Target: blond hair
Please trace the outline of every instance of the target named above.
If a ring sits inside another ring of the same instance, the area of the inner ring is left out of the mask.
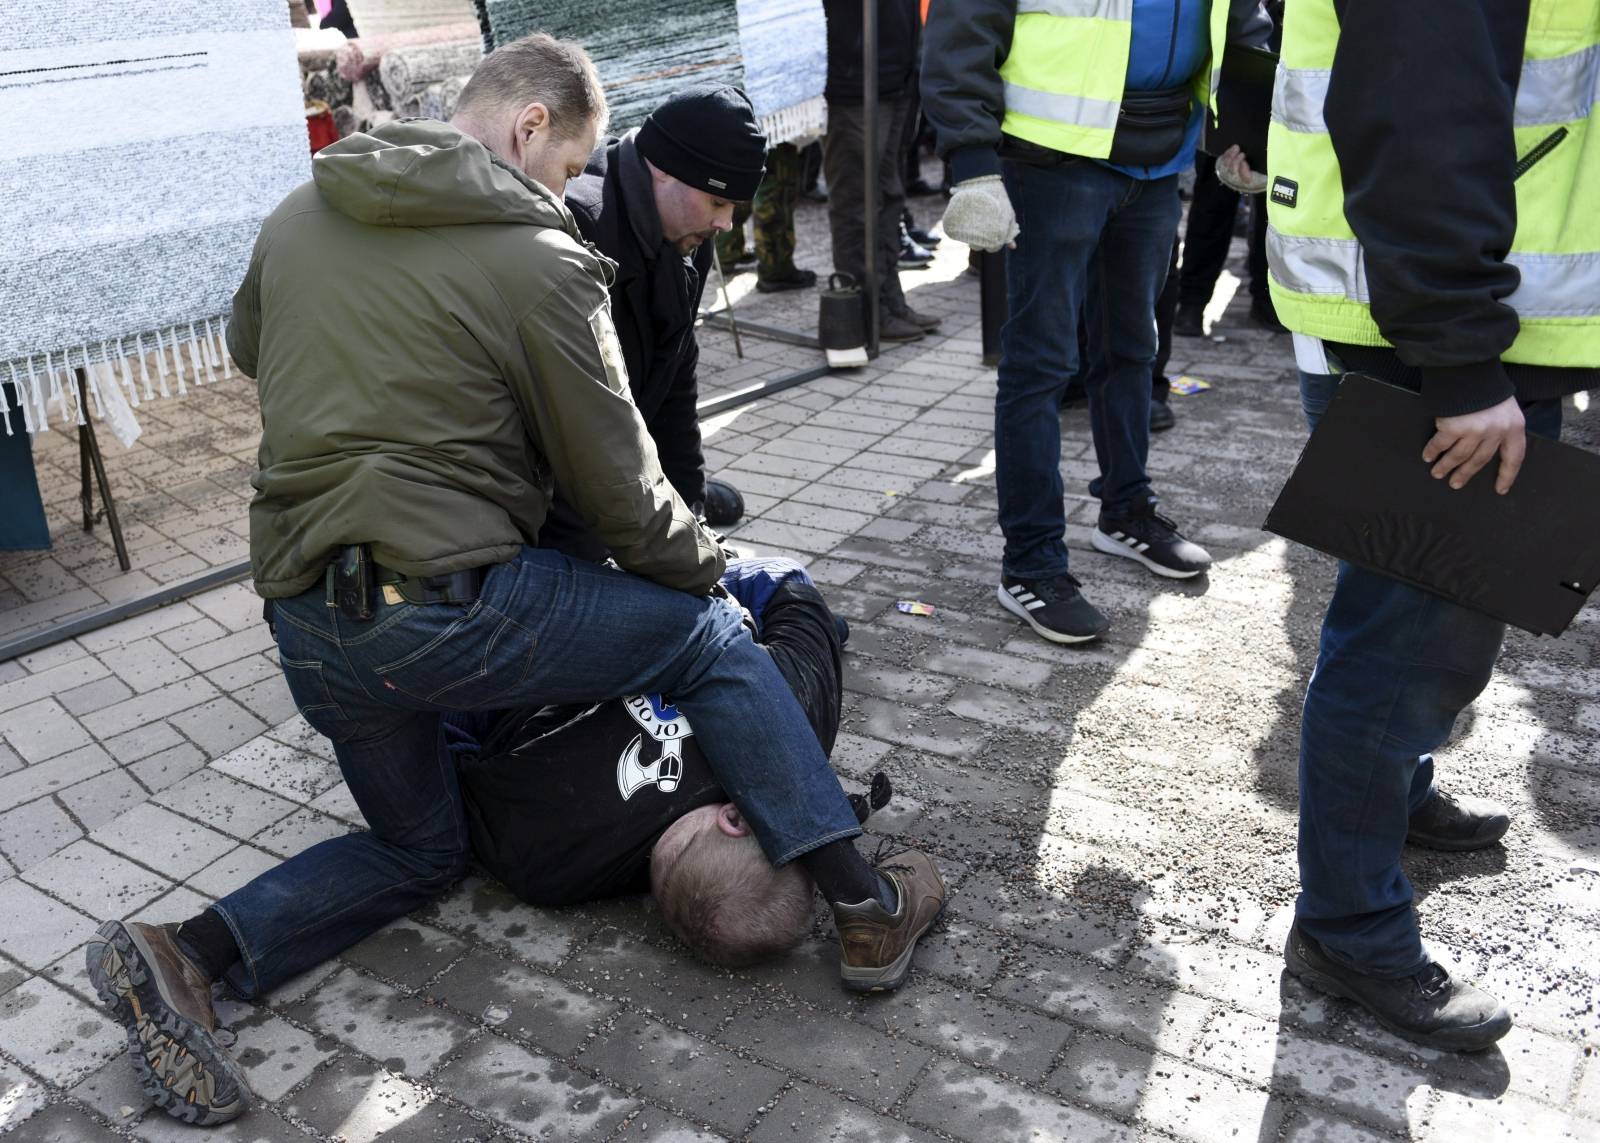
[[[575,138],[592,121],[599,136],[604,136],[610,112],[597,70],[584,48],[574,41],[559,40],[545,33],[535,33],[496,48],[479,64],[458,98],[455,115],[464,118],[484,117],[499,107],[521,108],[532,103],[542,103],[550,114],[551,128],[561,140]]]
[[[681,941],[702,958],[721,967],[738,967],[791,950],[810,928],[814,887],[810,876],[794,863],[774,869],[753,836],[729,836],[713,825],[698,832],[665,871],[653,858],[651,865],[652,891],[666,921]]]

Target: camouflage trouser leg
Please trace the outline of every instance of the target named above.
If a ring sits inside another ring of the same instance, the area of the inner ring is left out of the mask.
[[[796,203],[799,196],[803,164],[800,150],[792,144],[779,144],[768,151],[767,172],[753,202],[754,233],[759,276],[766,279],[789,277],[795,270],[793,259],[796,244],[794,224]]]
[[[731,268],[738,259],[744,256],[746,251],[745,224],[752,214],[752,203],[742,202],[735,204],[731,230],[716,237],[716,254],[719,261],[725,268]]]

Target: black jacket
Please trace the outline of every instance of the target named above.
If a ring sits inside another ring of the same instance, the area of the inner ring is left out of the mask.
[[[616,264],[616,276],[610,290],[612,316],[628,374],[632,395],[658,451],[662,471],[685,502],[692,506],[705,499],[705,470],[698,416],[697,349],[694,326],[712,256],[712,245],[708,240],[687,260],[663,239],[647,169],[630,135],[606,140],[591,157],[583,175],[569,182],[564,198],[584,237]],[[538,539],[540,545],[590,559],[603,559],[607,551],[561,496],[558,487],[556,500]]]
[[[863,0],[822,0],[827,27],[827,74],[824,94],[828,101],[841,104],[861,104],[864,93],[863,25]],[[876,0],[878,19],[877,29],[878,93],[881,98],[892,99],[909,93],[916,82],[920,21],[917,0]]]
[[[1518,315],[1502,300],[1516,288],[1520,274],[1504,260],[1518,225],[1512,172],[1517,159],[1512,116],[1529,16],[1529,0],[1441,0],[1421,5],[1379,0],[1335,0],[1341,29],[1323,115],[1343,174],[1345,215],[1362,246],[1374,320],[1394,350],[1330,345],[1343,364],[1419,390],[1436,417],[1481,411],[1515,394],[1525,400],[1553,397],[1600,384],[1600,370],[1502,364],[1500,357],[1520,332]]]

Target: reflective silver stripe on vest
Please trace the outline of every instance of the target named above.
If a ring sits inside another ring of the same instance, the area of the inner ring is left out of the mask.
[[[1529,126],[1568,123],[1589,118],[1593,106],[1600,97],[1600,44],[1566,56],[1545,59],[1527,59],[1523,62],[1515,108],[1516,126]]]
[[[1006,110],[1045,120],[1091,128],[1114,130],[1117,123],[1120,106],[1119,102],[1040,91],[1007,81],[1004,91]]]
[[[1517,268],[1522,278],[1517,289],[1503,300],[1521,315],[1528,318],[1600,317],[1600,254],[1590,253],[1563,255],[1512,251],[1506,260]],[[1364,267],[1364,256],[1358,240],[1287,236],[1269,225],[1267,253],[1271,275],[1292,292],[1347,298],[1370,306],[1371,298]]]
[[[1109,20],[1128,22],[1132,19],[1133,0],[1017,0],[1017,14],[1044,14],[1067,18],[1089,18],[1096,17]]]
[[[1524,127],[1573,122],[1588,118],[1600,94],[1600,45],[1565,56],[1546,59],[1528,59],[1523,62],[1514,111],[1514,126]],[[1274,87],[1272,117],[1294,132],[1327,133],[1323,112],[1328,91],[1330,71],[1321,69],[1287,69],[1280,65]]]

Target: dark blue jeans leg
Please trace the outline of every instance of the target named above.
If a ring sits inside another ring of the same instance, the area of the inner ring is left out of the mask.
[[[1152,494],[1147,470],[1152,372],[1159,348],[1155,308],[1167,278],[1180,211],[1176,176],[1150,181],[1123,178],[1122,196],[1117,208],[1109,217],[1088,269],[1085,310],[1089,355],[1085,378],[1092,432],[1101,475],[1089,485],[1089,493],[1102,501],[1102,511],[1118,515],[1144,503]]]
[[[1299,856],[1301,888],[1295,911],[1300,924],[1338,959],[1377,976],[1406,976],[1426,963],[1410,887],[1400,863],[1410,814],[1433,794],[1433,752],[1447,740],[1457,717],[1487,685],[1503,638],[1504,624],[1374,572],[1343,564],[1324,622],[1317,665],[1307,691],[1301,727]],[[1333,396],[1338,376],[1301,374],[1302,403],[1313,428]],[[1526,408],[1530,431],[1555,437],[1559,432],[1560,402],[1538,402]]]
[[[380,603],[374,620],[353,623],[326,608],[321,590],[276,605],[280,656],[297,702],[308,721],[333,739],[341,768],[370,829],[305,850],[217,904],[238,938],[244,963],[229,979],[246,996],[267,990],[436,895],[462,872],[467,846],[460,799],[440,731],[441,713],[608,699],[624,695],[664,692],[690,719],[717,781],[742,808],[769,858],[780,865],[820,845],[861,832],[848,802],[795,696],[770,657],[744,630],[739,611],[723,601],[673,591],[632,575],[546,551],[527,550],[491,571],[474,605]]]
[[[1048,578],[1067,571],[1059,409],[1061,395],[1078,366],[1078,320],[1088,266],[1125,177],[1087,160],[1074,160],[1049,168],[1006,161],[1002,173],[1022,231],[1007,259],[1009,317],[1002,330],[995,417],[996,478],[1000,524],[1005,536],[1003,572],[1023,578]]]

